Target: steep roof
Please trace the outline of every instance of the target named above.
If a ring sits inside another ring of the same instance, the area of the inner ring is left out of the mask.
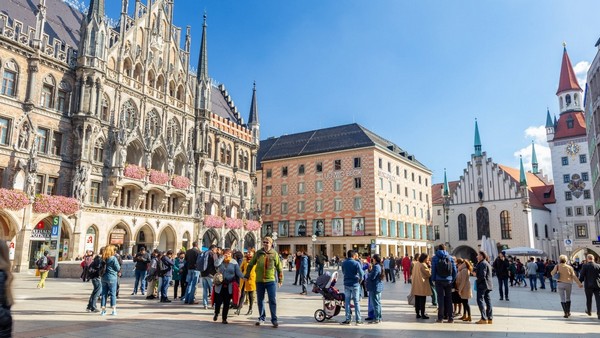
[[[529,191],[529,203],[532,208],[548,210],[544,204],[552,204],[556,202],[554,194],[554,185],[546,183],[538,176],[530,172],[526,172],[527,188]],[[520,180],[520,170],[515,168],[510,167],[503,165],[498,165],[502,170],[509,175],[514,182],[518,184]]]
[[[350,124],[315,130],[288,135],[284,135],[276,138],[270,138],[261,142],[257,163],[257,169],[262,161],[309,155],[358,148],[374,146],[378,146],[397,156],[403,157],[407,160],[424,169],[429,171],[429,169],[415,159],[414,155],[409,154],[394,143],[383,138],[358,124]]]
[[[569,57],[565,46],[563,53],[561,69],[558,89],[556,93],[557,95],[565,91],[573,90],[577,90],[582,91],[581,87],[579,85]]]
[[[569,138],[573,137],[582,136],[586,136],[586,125],[585,118],[583,112],[569,112],[561,114],[558,120],[555,129],[555,134],[553,140],[555,141],[559,139]],[[568,128],[569,120],[573,120],[573,128]]]
[[[56,38],[71,46],[72,48],[77,49],[80,38],[80,29],[81,21],[84,15],[79,10],[72,7],[61,0],[46,0],[46,5],[47,9],[46,16],[46,21],[44,29],[44,33],[48,35],[51,43]],[[22,31],[27,32],[31,26],[34,30],[36,26],[36,15],[38,11],[37,6],[40,0],[31,0],[27,1],[19,0],[2,0],[2,4],[0,7],[0,13],[6,14],[9,18],[11,23],[17,20],[24,24]]]
[[[443,183],[432,184],[432,205],[442,205],[444,201],[443,190]],[[459,183],[458,179],[457,181],[450,181],[448,182],[450,195],[451,197],[454,192],[459,184]]]
[[[225,94],[225,90],[223,86],[220,88],[213,85],[210,98],[211,106],[211,111],[215,114],[236,123],[241,124],[241,120],[240,116],[235,114],[235,112],[231,106],[227,101]]]

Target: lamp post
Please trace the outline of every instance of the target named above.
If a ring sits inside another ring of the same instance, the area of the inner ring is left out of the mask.
[[[556,251],[556,255],[555,259],[557,260],[560,255],[559,235],[559,232],[554,229],[553,230],[553,237],[552,246],[554,246]]]
[[[566,222],[565,223],[562,227],[564,237],[566,237],[565,240],[565,249],[567,253],[568,260],[569,262],[571,261],[572,241],[570,237],[573,235],[573,230],[571,226]]]
[[[316,242],[318,238],[318,236],[316,235],[312,235],[312,246],[313,258],[317,257],[316,256],[315,247]]]

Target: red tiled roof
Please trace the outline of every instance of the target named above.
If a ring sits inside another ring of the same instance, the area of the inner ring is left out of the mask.
[[[443,196],[443,183],[439,183],[437,184],[433,184],[432,187],[432,204],[435,205],[439,205],[443,204],[444,201]],[[459,183],[459,181],[450,181],[448,183],[450,191],[450,195],[452,195]]]
[[[586,135],[586,127],[585,118],[583,112],[569,112],[562,114],[557,122],[557,126],[555,128],[554,140]],[[571,117],[573,120],[573,128],[568,128],[567,122]]]
[[[535,174],[527,171],[526,175],[529,194],[529,202],[532,208],[541,209],[547,209],[544,204],[551,204],[556,202],[554,194],[554,184],[548,184]],[[509,167],[502,165],[498,166],[511,177],[517,184],[520,180],[520,173],[519,169]]]
[[[570,90],[576,90],[583,91],[579,85],[569,57],[565,47],[563,54],[560,76],[559,82],[559,86],[556,95],[560,94],[562,92]]]

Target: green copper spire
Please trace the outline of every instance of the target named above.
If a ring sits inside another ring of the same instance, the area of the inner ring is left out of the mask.
[[[552,118],[550,114],[549,109],[547,109],[547,116],[546,123],[545,127],[548,128],[553,128],[554,126],[554,124]]]
[[[532,170],[533,174],[538,174],[538,163],[536,154],[534,141],[532,141]]]
[[[444,168],[444,180],[443,191],[443,195],[444,197],[448,197],[449,195],[449,187],[446,174],[446,168]]]
[[[474,147],[475,151],[474,156],[478,156],[476,157],[482,156],[481,149],[481,144],[479,132],[478,127],[477,118],[475,121],[475,128]]]
[[[521,187],[526,187],[527,185],[527,181],[523,164],[522,157],[521,155],[520,158],[520,183]]]

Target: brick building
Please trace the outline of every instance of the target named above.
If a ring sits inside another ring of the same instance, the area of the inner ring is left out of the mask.
[[[258,158],[257,176],[261,191],[262,221],[262,234],[276,234],[278,250],[284,254],[301,250],[309,253],[324,252],[329,256],[336,255],[343,257],[346,250],[355,249],[364,255],[376,251],[384,255],[425,252],[433,233],[429,220],[431,171],[410,154],[393,143],[356,124],[350,124],[261,140]]]

